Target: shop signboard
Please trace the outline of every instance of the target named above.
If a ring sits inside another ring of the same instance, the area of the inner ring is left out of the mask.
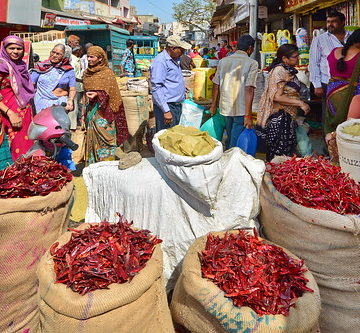
[[[45,13],[45,15],[41,26],[44,28],[54,28],[54,27],[56,20],[56,14],[50,13]]]
[[[56,16],[55,25],[67,26],[70,25],[90,25],[91,23],[91,21],[87,20],[81,20],[69,18],[58,16]]]
[[[249,2],[247,0],[239,1],[239,2],[237,6],[235,6],[234,18],[235,24],[244,20],[249,17],[250,13]]]
[[[81,2],[80,0],[80,10],[81,12],[85,12],[91,14],[95,14],[95,2],[92,0],[85,0],[87,1],[82,0]]]
[[[301,7],[306,6],[313,4],[317,2],[321,2],[318,0],[285,0],[285,11],[288,11],[292,9]]]
[[[83,12],[91,14],[95,14],[95,4],[94,0],[64,0],[64,10],[80,11]]]
[[[268,18],[268,8],[265,6],[259,6],[258,9],[258,18],[260,19],[264,19]]]
[[[80,10],[80,2],[82,1],[78,0],[64,0],[64,9],[67,10]]]

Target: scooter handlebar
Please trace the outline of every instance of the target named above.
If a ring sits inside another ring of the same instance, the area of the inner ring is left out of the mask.
[[[63,143],[72,150],[74,151],[78,149],[79,147],[79,145],[73,142],[68,135],[64,135],[60,137],[59,140],[60,141]]]

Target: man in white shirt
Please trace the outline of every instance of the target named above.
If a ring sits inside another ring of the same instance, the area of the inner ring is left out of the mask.
[[[237,42],[237,50],[233,55],[223,58],[219,63],[216,74],[213,79],[213,93],[212,104],[210,110],[211,114],[215,114],[218,103],[220,110],[220,114],[224,115],[226,122],[226,129],[228,137],[226,144],[227,148],[231,148],[236,146],[237,140],[244,128],[252,128],[252,106],[258,71],[258,62],[249,57],[254,50],[255,40],[249,35],[242,35]]]
[[[338,47],[342,47],[350,35],[350,32],[346,32],[344,28],[345,26],[345,17],[342,13],[335,11],[328,13],[327,22],[327,30],[328,31],[313,39],[310,49],[310,59],[309,64],[310,80],[314,86],[315,90],[314,92],[316,96],[325,98],[326,94],[327,85],[329,81],[330,77],[329,67],[327,58],[333,49]]]
[[[87,51],[90,47],[94,46],[93,43],[86,43],[84,48],[85,50],[84,54],[83,55],[80,60],[81,64],[81,65],[82,75],[88,67],[87,52]]]

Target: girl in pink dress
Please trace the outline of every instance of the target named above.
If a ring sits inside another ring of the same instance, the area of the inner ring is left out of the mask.
[[[8,36],[1,42],[0,57],[0,127],[7,136],[9,140],[11,155],[13,161],[29,150],[33,143],[27,136],[28,129],[32,119],[32,109],[29,103],[34,95],[34,87],[30,79],[26,64],[22,59],[24,55],[24,41],[20,38],[16,36]]]

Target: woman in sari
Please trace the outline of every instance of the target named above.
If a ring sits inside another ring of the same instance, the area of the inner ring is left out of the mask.
[[[57,44],[50,53],[49,59],[45,61],[37,63],[36,67],[31,71],[31,78],[35,85],[36,91],[34,101],[36,113],[51,106],[65,104],[65,109],[69,112],[73,112],[74,108],[74,100],[76,93],[76,81],[74,69],[70,64],[70,56],[72,55],[65,52],[65,46],[62,44]],[[56,160],[67,167],[71,170],[75,170],[76,168],[75,164],[72,160],[72,153],[70,149],[63,146]]]
[[[65,102],[67,111],[73,111],[74,107],[73,103],[76,92],[76,81],[74,69],[69,63],[71,54],[65,54],[65,46],[62,44],[57,44],[51,52],[48,60],[38,63],[31,73],[31,78],[36,87],[36,91],[34,99],[36,113],[38,113],[42,110],[55,105],[60,105]]]
[[[119,90],[114,73],[108,66],[108,62],[106,54],[103,49],[97,46],[92,46],[87,50],[88,62],[88,67],[84,73],[83,79],[84,89],[90,101],[86,118],[87,124],[86,153],[86,164],[115,159],[115,150],[117,146],[121,146],[129,136],[123,105]]]
[[[26,63],[22,59],[24,55],[24,42],[21,38],[14,36],[8,36],[1,42],[0,59],[0,153],[0,168],[3,168],[10,164],[23,154],[27,152],[33,143],[27,136],[28,129],[32,119],[32,110],[29,104],[34,95],[34,88],[29,76]]]
[[[307,114],[310,110],[309,105],[300,100],[300,83],[296,76],[297,71],[294,67],[298,64],[299,56],[298,48],[294,45],[290,44],[286,44],[279,47],[277,52],[277,56],[270,67],[270,71],[265,91],[261,99],[257,116],[258,134],[261,139],[265,141],[266,153],[266,157],[267,161],[271,161],[275,156],[291,156],[295,154],[297,141],[296,140],[296,130],[297,124],[295,118],[299,107]]]
[[[349,108],[351,108],[350,118],[359,118],[360,116],[359,104],[360,86],[359,73],[360,75],[360,28],[352,33],[344,46],[333,50],[328,57],[331,78],[328,85],[327,94],[327,108],[325,116],[325,122],[324,126],[325,130],[325,134],[335,131],[337,126],[343,122],[348,118]],[[350,82],[353,76],[354,82],[352,82],[353,89],[351,91]]]
[[[335,138],[336,138],[336,127],[347,119],[360,119],[360,28],[349,37],[344,47],[336,48],[329,54],[328,59],[331,77],[327,91],[327,107],[325,115],[324,131],[326,135],[325,139],[328,146],[329,153],[333,161],[337,163],[337,150]]]

